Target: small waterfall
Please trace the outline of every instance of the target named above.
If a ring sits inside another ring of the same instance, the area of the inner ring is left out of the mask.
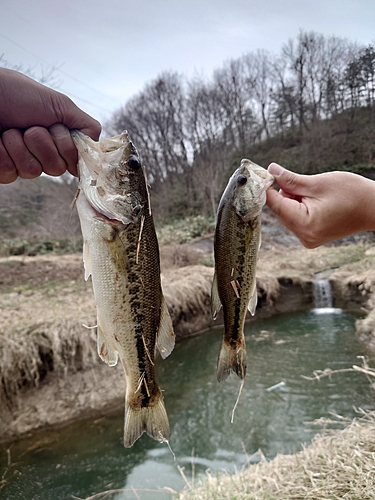
[[[314,304],[315,308],[332,308],[333,306],[331,285],[329,279],[324,279],[318,280],[313,281],[313,290]]]
[[[332,313],[338,314],[342,312],[342,310],[338,308],[333,308],[333,301],[331,284],[328,279],[321,279],[317,280],[313,280],[313,289],[314,307],[313,312],[317,314],[321,314]]]

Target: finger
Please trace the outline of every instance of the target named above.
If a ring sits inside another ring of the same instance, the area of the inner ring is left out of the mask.
[[[73,176],[78,176],[77,168],[78,156],[77,150],[72,139],[69,129],[60,123],[56,123],[48,129],[59,153],[64,160],[66,164],[67,169]]]
[[[297,174],[286,169],[282,167],[276,163],[271,163],[268,168],[268,171],[274,176],[277,183],[284,193],[295,194],[293,195],[303,196],[311,191],[310,180],[309,176]]]
[[[42,173],[43,169],[40,163],[32,154],[28,149],[23,139],[23,136],[20,130],[16,129],[9,129],[2,134],[2,138],[4,146],[8,154],[11,158],[20,177],[30,179],[37,177]]]
[[[267,198],[267,205],[272,211],[282,222],[286,226],[294,232],[296,232],[300,226],[302,227],[307,223],[308,215],[308,210],[305,204],[298,201],[298,200],[284,196],[274,189],[269,189],[266,194]]]
[[[74,129],[78,129],[86,135],[97,141],[101,132],[101,126],[98,121],[76,106],[66,95],[56,92],[53,95],[53,105],[54,109],[60,111],[55,115],[59,118],[55,121],[62,123],[71,130]]]
[[[80,131],[86,135],[87,135],[93,139],[93,140],[98,141],[101,133],[101,126],[99,122],[94,119],[90,117],[90,122],[80,129]]]
[[[28,149],[32,154],[40,163],[45,173],[52,176],[61,176],[66,170],[67,166],[63,158],[61,157],[53,139],[47,129],[43,127],[31,127],[25,131],[23,136],[24,142]]]
[[[17,170],[15,165],[12,159],[9,155],[5,147],[1,138],[0,139],[0,184],[7,184],[12,182],[16,180],[18,176]]]
[[[279,192],[284,198],[288,198],[291,199],[296,200],[301,203],[303,199],[304,198],[300,196],[292,193],[285,192],[284,190],[280,189]]]

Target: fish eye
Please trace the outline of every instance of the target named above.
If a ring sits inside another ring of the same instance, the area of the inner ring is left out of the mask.
[[[136,218],[139,215],[142,209],[142,206],[138,205],[133,209],[133,214]]]
[[[127,161],[128,166],[133,170],[135,171],[139,169],[142,166],[138,157],[134,155],[131,155]]]
[[[237,179],[237,183],[240,185],[242,185],[246,184],[247,180],[247,177],[244,175],[239,175]]]

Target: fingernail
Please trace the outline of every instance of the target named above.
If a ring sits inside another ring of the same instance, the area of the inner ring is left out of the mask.
[[[284,169],[283,167],[276,163],[271,163],[268,167],[268,172],[274,176],[274,177],[278,177],[283,173]]]
[[[61,123],[56,123],[49,127],[49,131],[51,135],[52,135],[55,137],[60,137],[67,134],[68,132],[68,130],[66,126]]]

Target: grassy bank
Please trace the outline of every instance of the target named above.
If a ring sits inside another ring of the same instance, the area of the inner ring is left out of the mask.
[[[375,484],[374,468],[375,458],[375,412],[360,411],[357,419],[349,422],[337,417],[331,420],[323,419],[316,423],[325,429],[314,438],[311,444],[300,452],[293,455],[279,455],[269,463],[264,460],[260,451],[261,462],[250,466],[241,472],[233,475],[221,474],[214,476],[208,473],[206,478],[197,485],[188,483],[184,491],[179,496],[179,500],[276,500],[280,499],[291,500],[341,500],[345,499],[356,500],[369,500],[374,498]],[[329,430],[330,425],[336,427],[345,423],[347,427],[342,430]]]

